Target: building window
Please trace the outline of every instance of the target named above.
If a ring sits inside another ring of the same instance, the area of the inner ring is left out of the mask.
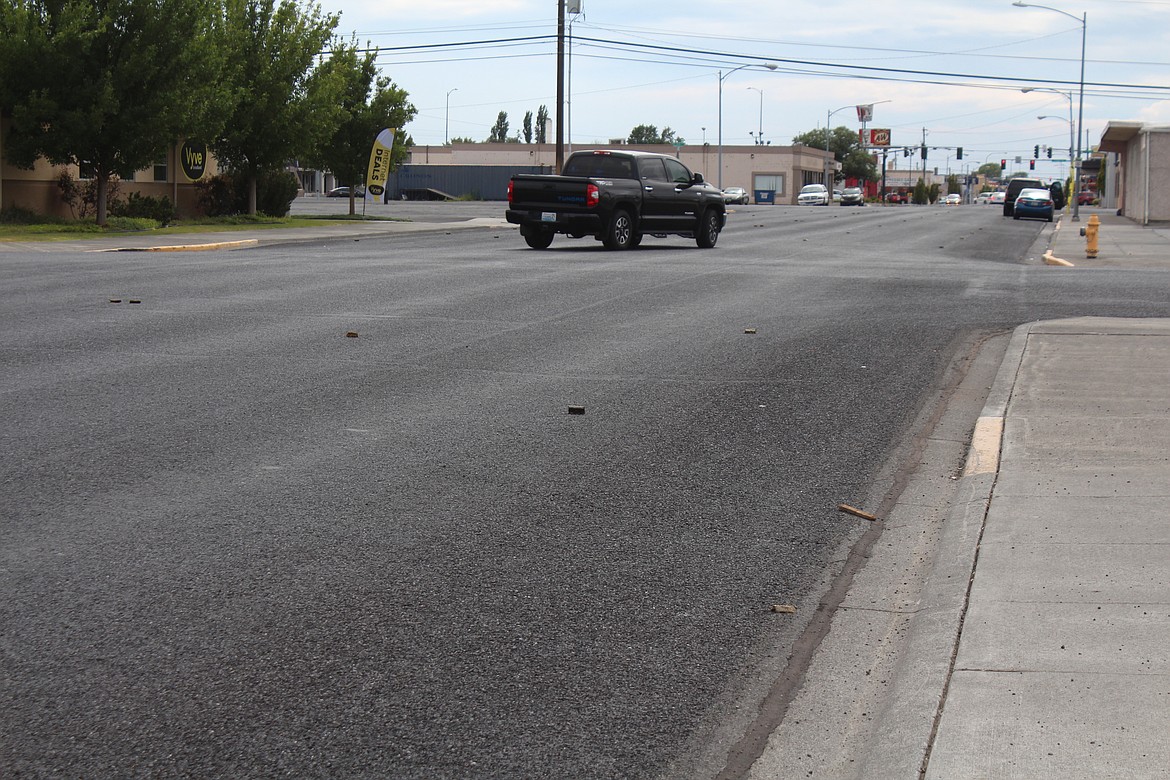
[[[96,176],[95,168],[91,162],[83,160],[79,162],[79,166],[78,178],[81,180],[93,180]]]
[[[779,195],[785,194],[785,176],[782,174],[758,174],[753,177],[753,190],[764,190],[771,191]]]
[[[153,166],[153,182],[168,182],[168,165],[165,160],[161,162],[156,162]]]

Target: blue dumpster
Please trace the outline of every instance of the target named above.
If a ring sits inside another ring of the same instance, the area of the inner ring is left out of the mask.
[[[754,191],[754,195],[756,204],[774,204],[775,192],[774,190],[762,190],[758,189]]]

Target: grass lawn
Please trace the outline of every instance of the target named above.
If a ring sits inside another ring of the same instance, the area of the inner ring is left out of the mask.
[[[221,232],[237,230],[276,229],[319,226],[323,224],[359,221],[406,221],[401,219],[340,215],[324,216],[303,216],[279,218],[263,216],[254,217],[244,216],[178,221],[164,228],[157,227],[157,223],[151,220],[119,218],[110,218],[106,227],[99,227],[92,220],[28,222],[0,222],[0,241],[60,241],[100,237],[121,238],[134,235],[161,235]]]

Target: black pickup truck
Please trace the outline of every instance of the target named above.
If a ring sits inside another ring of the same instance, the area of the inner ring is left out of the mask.
[[[558,232],[574,238],[593,236],[609,249],[618,250],[637,246],[645,234],[660,236],[672,234],[695,239],[699,248],[713,248],[726,221],[725,201],[720,190],[704,182],[702,174],[693,173],[672,156],[637,151],[595,150],[574,152],[565,162],[560,175],[517,174],[509,181],[507,221],[518,226],[529,247],[545,250]]]

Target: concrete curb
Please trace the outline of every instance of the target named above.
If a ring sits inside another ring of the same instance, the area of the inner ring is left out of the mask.
[[[861,753],[866,756],[865,767],[860,767],[856,777],[919,777],[926,766],[948,688],[978,557],[979,546],[998,473],[990,464],[998,468],[1004,421],[1033,322],[1016,328],[1005,352],[975,429],[985,433],[973,441],[954,501],[942,527],[930,575],[922,593],[919,609],[910,628],[904,649],[891,678],[886,706],[877,719],[880,724]]]
[[[238,248],[256,246],[260,243],[258,239],[246,239],[234,241],[225,241],[202,244],[191,244],[145,247],[122,247],[98,250],[104,252],[167,252],[190,251],[201,251]]]

